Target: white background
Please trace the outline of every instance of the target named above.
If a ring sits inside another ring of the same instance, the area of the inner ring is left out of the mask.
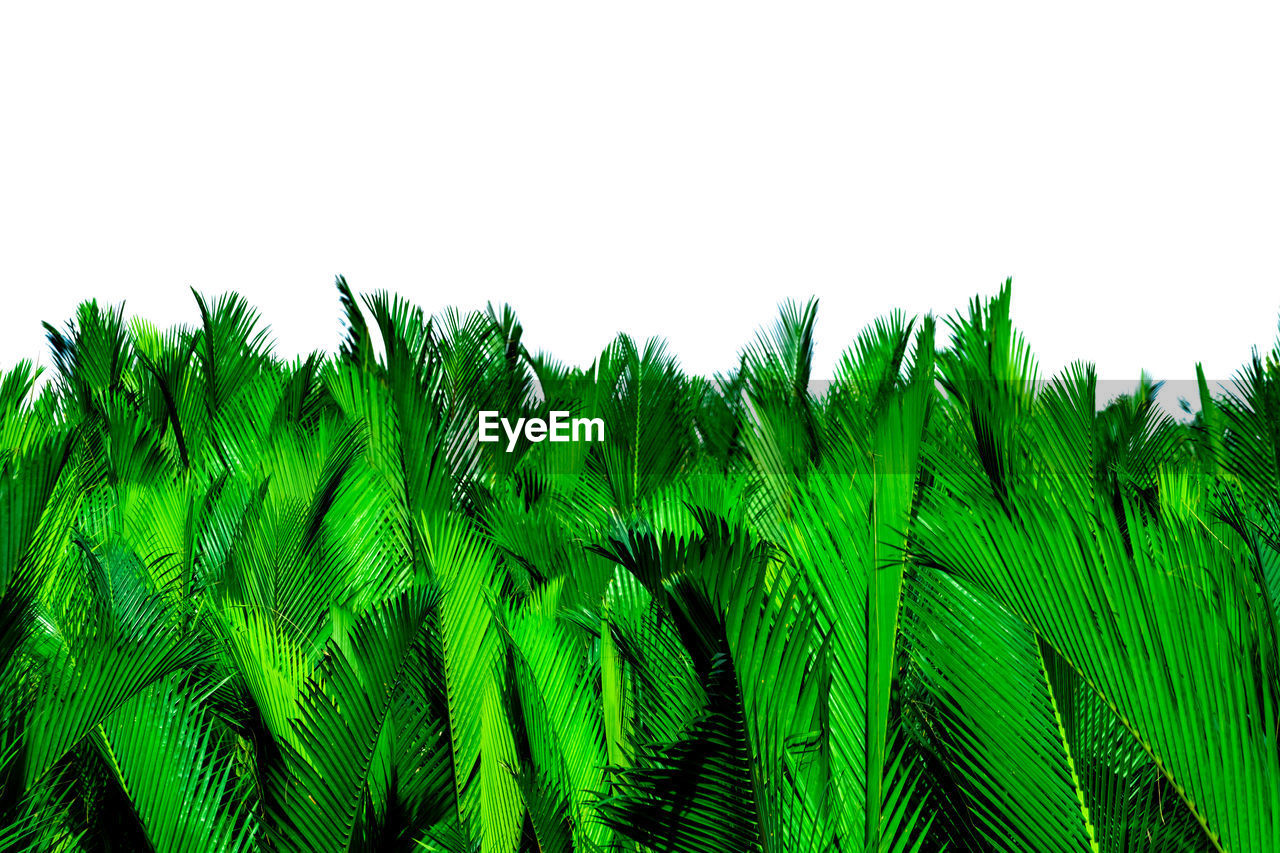
[[[1211,377],[1228,378],[1256,345],[1271,346],[1280,309],[1280,49],[1275,4],[907,3],[450,2],[406,6],[261,4],[3,3],[0,22],[0,365],[43,353],[42,319],[62,323],[85,297],[118,303],[163,325],[197,318],[188,288],[241,291],[260,309],[284,355],[337,346],[339,309],[331,277],[343,272],[357,290],[395,289],[430,309],[508,301],[518,308],[530,346],[584,364],[618,331],[665,336],[690,372],[722,371],[783,297],[821,297],[817,376],[825,376],[854,332],[889,308],[947,313],[1013,275],[1015,317],[1050,373],[1081,356],[1095,360],[1104,379],[1190,378],[1199,359]]]

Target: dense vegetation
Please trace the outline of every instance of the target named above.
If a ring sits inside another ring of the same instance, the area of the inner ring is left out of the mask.
[[[1083,363],[1046,382],[1009,317],[1009,286],[944,323],[889,315],[854,340],[820,394],[809,377],[816,306],[784,305],[777,323],[742,350],[739,370],[711,381],[685,375],[661,343],[619,338],[585,371],[527,351],[510,310],[433,317],[385,293],[358,300],[339,279],[345,333],[338,353],[282,361],[243,299],[197,299],[199,323],[165,331],[90,302],[64,328],[47,327],[54,368],[43,385],[29,363],[3,374],[0,393],[0,849],[73,850],[798,851],[1280,850],[1280,674],[1276,612],[1280,575],[1280,358],[1253,358],[1229,396],[1202,391],[1195,420],[1178,424],[1162,414],[1149,381],[1098,410],[1094,371]],[[604,443],[475,443],[478,410],[519,418],[563,409],[607,422]]]

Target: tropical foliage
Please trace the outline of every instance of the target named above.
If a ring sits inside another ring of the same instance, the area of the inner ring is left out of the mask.
[[[1046,381],[1010,319],[1010,286],[944,322],[895,314],[872,323],[847,349],[830,384],[811,381],[816,304],[788,304],[724,377],[688,377],[662,343],[619,337],[585,370],[528,351],[510,309],[433,316],[387,293],[359,299],[338,280],[345,332],[338,351],[289,361],[273,354],[266,329],[240,297],[196,298],[198,323],[165,331],[91,301],[49,335],[53,368],[45,378],[28,362],[0,375],[0,849],[208,851],[276,850],[573,851],[1277,851],[1280,843],[1280,351],[1245,365],[1232,393],[1213,396],[1202,374],[1195,420],[1170,420],[1148,381],[1099,409],[1096,374],[1083,362]],[[605,420],[603,443],[476,443],[478,411],[518,418],[561,410]]]

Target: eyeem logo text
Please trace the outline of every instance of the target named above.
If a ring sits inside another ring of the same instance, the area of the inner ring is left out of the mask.
[[[501,440],[498,430],[499,426],[506,435],[508,444],[506,452],[513,452],[521,433],[531,442],[537,443],[548,439],[553,442],[604,441],[604,423],[602,418],[569,418],[569,411],[551,411],[549,421],[541,418],[518,418],[514,424],[496,411],[480,411],[477,441],[482,442],[497,442]]]

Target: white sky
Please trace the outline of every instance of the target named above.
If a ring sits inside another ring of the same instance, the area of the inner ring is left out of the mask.
[[[163,325],[197,317],[188,289],[242,291],[270,323],[281,353],[336,346],[339,312],[332,276],[344,272],[357,290],[396,289],[431,310],[509,300],[519,310],[530,345],[584,364],[618,331],[665,336],[691,372],[721,371],[784,297],[820,296],[818,375],[825,375],[857,329],[891,307],[948,312],[1013,274],[1015,319],[1050,372],[1081,356],[1097,361],[1102,378],[1189,378],[1200,359],[1211,377],[1229,377],[1256,345],[1271,346],[1280,309],[1280,15],[1275,4],[1089,3],[944,3],[478,2],[406,5],[217,3],[200,12],[175,3],[6,3],[0,6],[0,365],[44,352],[41,320],[63,321],[83,298],[119,302]]]

